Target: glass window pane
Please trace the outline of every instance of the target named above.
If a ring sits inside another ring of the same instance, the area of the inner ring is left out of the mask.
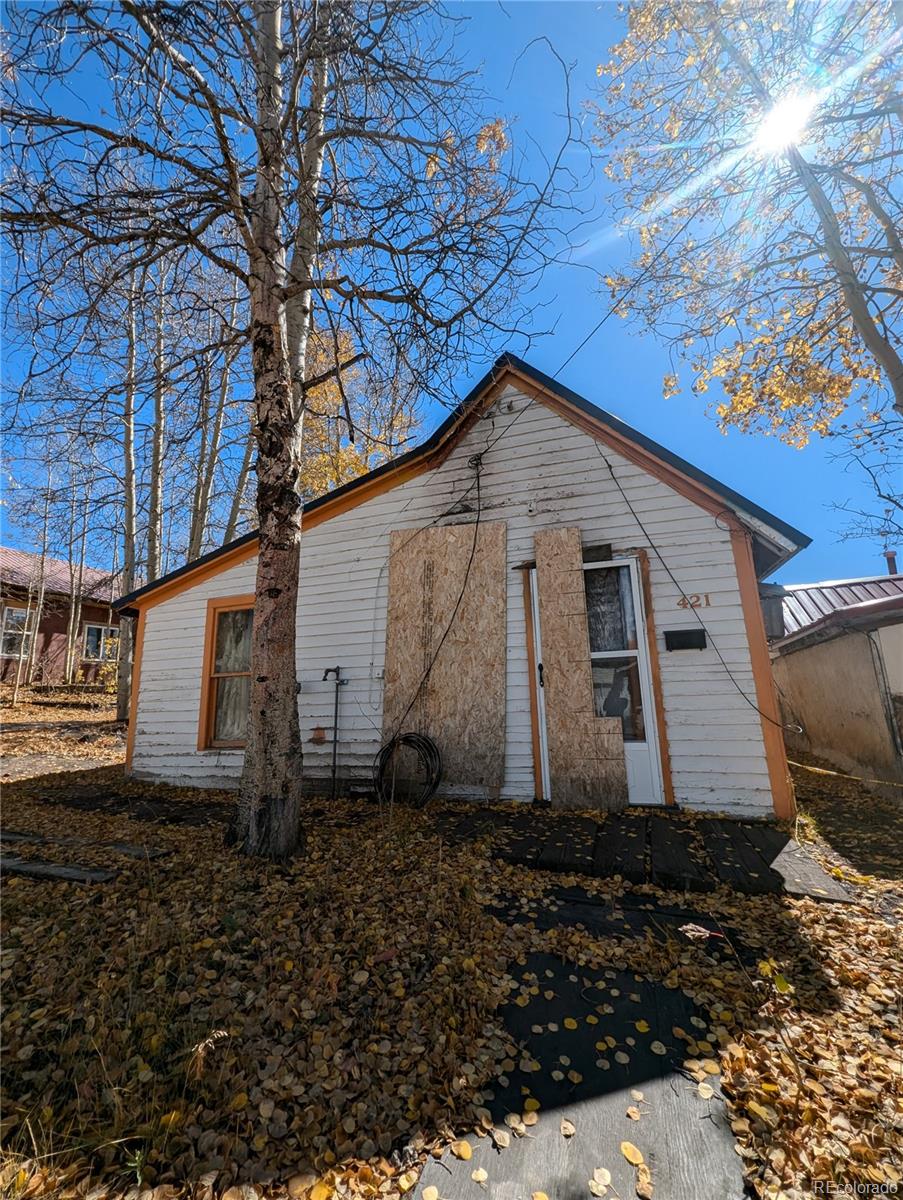
[[[23,630],[25,626],[26,610],[21,608],[6,608],[4,614],[4,629],[7,631],[19,631]],[[33,624],[30,620],[29,627]]]
[[[115,627],[111,627],[106,630],[104,639],[103,656],[106,661],[114,661],[118,659],[119,630]]]
[[[614,567],[584,570],[590,648],[593,653],[616,650],[635,649],[637,645],[636,626],[629,567]]]
[[[20,654],[21,634],[13,632],[3,632],[2,645],[0,651],[4,657],[16,657]]]
[[[245,740],[250,696],[250,676],[224,677],[213,682],[216,689],[213,738],[215,742]]]
[[[252,609],[219,612],[217,623],[214,674],[250,671],[251,633],[253,614]]]
[[[621,717],[624,741],[645,741],[645,730],[637,659],[633,657],[623,657],[591,662],[595,715],[609,717]]]
[[[102,645],[103,631],[101,627],[95,626],[87,626],[85,632],[84,658],[92,660],[99,660],[102,656]]]

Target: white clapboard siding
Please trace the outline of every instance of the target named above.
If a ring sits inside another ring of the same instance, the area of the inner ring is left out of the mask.
[[[340,689],[339,764],[342,778],[366,777],[380,743],[388,571],[388,536],[393,529],[472,520],[476,497],[471,456],[484,450],[503,429],[510,427],[484,456],[481,479],[482,520],[506,520],[509,575],[505,798],[530,798],[534,795],[529,690],[522,575],[515,567],[534,558],[533,539],[538,528],[579,525],[585,545],[611,544],[614,550],[645,547],[648,552],[676,801],[689,806],[766,815],[772,808],[760,718],[741,693],[756,698],[729,532],[715,518],[610,449],[601,448],[644,525],[685,592],[708,593],[711,605],[698,611],[710,634],[705,651],[665,652],[663,629],[698,628],[697,614],[679,606],[680,594],[613,482],[594,440],[546,407],[509,387],[492,410],[465,435],[444,464],[310,529],[303,537],[297,650],[301,688],[299,707],[307,777],[329,776],[334,684],[321,678],[325,669],[339,664],[347,684]],[[206,580],[147,611],[133,764],[136,776],[208,785],[236,782],[240,769],[240,751],[196,751],[206,602],[211,597],[253,591],[255,564],[252,560]],[[317,728],[327,731],[324,745],[310,741]],[[713,640],[731,671],[733,682],[712,646]]]

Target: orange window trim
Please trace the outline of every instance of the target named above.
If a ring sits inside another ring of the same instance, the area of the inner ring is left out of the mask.
[[[756,694],[756,702],[760,712],[765,750],[775,815],[782,820],[792,820],[796,814],[795,799],[787,761],[780,714],[759,597],[750,536],[743,528],[730,531]]]
[[[245,741],[213,742],[215,686],[213,676],[217,624],[220,612],[254,608],[254,594],[212,598],[208,600],[206,617],[204,649],[203,655],[197,750],[202,751],[244,748]]]

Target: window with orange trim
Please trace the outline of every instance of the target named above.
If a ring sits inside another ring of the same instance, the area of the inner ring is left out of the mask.
[[[245,744],[250,695],[251,634],[253,619],[253,608],[250,597],[236,597],[210,601],[208,607],[199,749],[242,748]]]

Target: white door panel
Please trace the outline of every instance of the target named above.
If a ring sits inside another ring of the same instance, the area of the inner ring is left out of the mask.
[[[614,573],[596,575],[587,583],[589,632],[596,715],[621,716],[625,736],[624,751],[630,805],[661,805],[664,799],[644,608],[637,561],[629,558],[584,564],[584,572]],[[540,751],[544,798],[552,800],[548,758],[543,689],[542,640],[535,569],[531,571],[531,597],[536,661]]]

